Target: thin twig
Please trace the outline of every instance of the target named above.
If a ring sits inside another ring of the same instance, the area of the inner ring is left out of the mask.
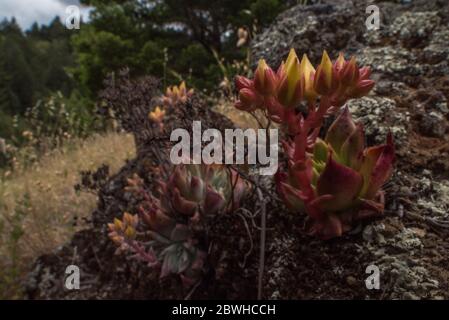
[[[248,181],[257,188],[259,189],[276,201],[281,202],[281,201],[277,196],[273,194],[267,189],[262,185],[261,185],[253,179],[248,175],[237,168],[238,167],[232,166],[233,169],[240,175],[245,179]]]
[[[236,212],[236,213],[240,213],[245,217],[251,220],[252,224],[252,226],[256,229],[260,231],[261,229],[261,227],[256,224],[255,219],[259,214],[261,210],[257,210],[253,213],[247,209],[243,207],[240,207]],[[269,231],[271,231],[275,229],[276,228],[268,228],[267,226],[266,230]]]
[[[185,300],[190,300],[191,297],[195,291],[199,286],[201,283],[201,281],[198,281],[192,288],[189,292],[184,299]]]
[[[250,247],[246,254],[244,256],[243,262],[239,264],[241,268],[244,268],[246,264],[247,259],[252,252],[254,246],[252,237],[251,232],[249,228],[248,224],[243,214],[239,213],[238,212],[238,217],[239,215],[242,219],[244,223],[250,242]]]
[[[263,124],[261,122],[257,116],[256,116],[254,112],[249,112],[250,115],[255,119],[259,126],[259,128],[264,128]]]

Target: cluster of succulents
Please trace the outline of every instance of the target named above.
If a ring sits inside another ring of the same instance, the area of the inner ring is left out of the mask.
[[[163,119],[165,115],[166,111],[159,106],[156,106],[153,111],[149,112],[149,115],[148,115],[150,119],[151,120],[155,122],[162,122]]]
[[[177,85],[167,87],[165,95],[161,99],[164,106],[169,107],[174,106],[178,103],[185,103],[188,99],[190,97],[193,95],[194,91],[195,90],[191,89],[188,90],[184,81],[182,81],[180,85],[176,86]]]
[[[174,106],[179,103],[185,103],[193,95],[194,91],[192,88],[188,90],[184,81],[182,81],[180,85],[176,86],[177,85],[167,87],[165,94],[160,97],[160,101],[163,106],[156,106],[152,111],[148,113],[148,118],[154,123],[158,125],[161,130],[163,129],[163,121],[166,114],[166,109]]]
[[[369,79],[371,71],[366,67],[359,68],[354,57],[347,61],[341,53],[334,63],[324,51],[320,65],[315,69],[305,55],[299,60],[293,49],[275,73],[264,60],[260,61],[252,79],[239,76],[235,79],[239,97],[235,107],[251,113],[258,109],[271,121],[279,123],[284,133],[283,148],[287,162],[276,172],[275,179],[278,192],[285,203],[292,211],[307,213],[307,226],[309,233],[323,239],[338,237],[353,227],[355,221],[382,214],[384,210],[384,194],[382,187],[392,174],[395,157],[395,150],[391,133],[383,146],[366,147],[363,126],[353,120],[347,107],[343,107],[347,100],[367,95],[374,85],[374,81]],[[129,179],[125,191],[135,194],[139,200],[137,216],[125,212],[122,220],[116,219],[108,225],[110,238],[118,245],[118,250],[129,252],[152,267],[160,267],[160,278],[173,274],[178,275],[186,287],[190,287],[200,279],[207,267],[207,245],[204,235],[206,221],[215,215],[232,212],[237,209],[250,188],[250,184],[233,169],[222,165],[190,164],[175,165],[168,177],[163,177],[164,170],[160,168],[155,172],[161,177],[155,184],[156,188],[150,191],[146,187],[143,179],[136,175]],[[193,92],[183,84],[169,88],[162,100],[166,108],[172,107],[179,102],[185,102]],[[148,116],[152,121],[161,125],[166,111],[157,106]],[[324,136],[320,137],[325,117],[339,114]]]
[[[167,179],[160,179],[157,183],[157,190],[153,192],[147,191],[143,179],[136,175],[128,180],[128,185],[125,191],[136,194],[141,200],[138,210],[138,216],[132,216],[125,212],[122,222],[117,219],[109,225],[110,237],[119,247],[120,251],[128,250],[137,258],[146,262],[152,266],[159,266],[161,271],[160,275],[161,279],[173,273],[179,276],[185,286],[189,287],[200,279],[205,267],[206,258],[205,245],[201,243],[196,233],[206,218],[217,214],[231,212],[239,206],[241,200],[249,189],[249,184],[240,177],[234,170],[218,165],[186,165],[182,164],[175,167]]]
[[[221,165],[201,165],[194,164],[190,165],[182,165],[176,166],[173,173],[169,178],[167,182],[163,181],[159,181],[160,191],[163,196],[161,200],[162,207],[167,211],[173,211],[191,218],[196,219],[202,214],[214,214],[224,210],[231,211],[236,208],[247,191],[249,187],[248,183],[240,177],[236,171]]]
[[[350,98],[359,98],[369,93],[375,82],[369,79],[371,71],[368,67],[359,68],[354,57],[347,61],[341,53],[333,64],[325,50],[320,63],[315,70],[305,54],[300,61],[292,48],[286,61],[275,72],[261,59],[252,79],[239,76],[236,79],[236,86],[239,92],[239,98],[235,105],[239,109],[250,112],[260,109],[270,119],[280,124],[285,132],[286,140],[282,143],[288,160],[287,169],[280,168],[275,176],[278,191],[288,207],[295,211],[307,213],[309,233],[324,239],[340,236],[351,228],[354,221],[382,213],[384,208],[382,186],[390,177],[394,160],[394,147],[391,135],[388,136],[386,144],[365,149],[365,138],[362,125],[354,123],[349,112],[346,108],[330,127],[324,139],[318,138],[325,118],[338,112]],[[302,105],[307,106],[306,116],[298,108]]]
[[[383,145],[365,148],[363,126],[354,122],[346,107],[329,129],[324,140],[317,138],[310,153],[302,154],[296,153],[305,142],[298,139],[289,144],[285,144],[286,152],[290,154],[288,172],[277,172],[277,181],[278,189],[288,207],[296,211],[305,211],[310,215],[309,225],[310,233],[324,239],[340,236],[346,231],[350,230],[354,222],[366,218],[382,214],[384,209],[384,204],[382,186],[391,175],[395,156],[394,147],[391,134],[387,137],[387,142]]]

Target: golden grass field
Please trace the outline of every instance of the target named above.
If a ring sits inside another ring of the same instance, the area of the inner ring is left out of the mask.
[[[44,253],[48,253],[68,241],[75,232],[87,226],[82,218],[89,216],[96,206],[97,198],[95,194],[87,192],[76,192],[73,186],[80,182],[80,170],[94,170],[103,164],[109,165],[111,174],[117,172],[123,165],[126,159],[134,158],[135,152],[134,140],[130,134],[108,133],[103,135],[95,135],[85,140],[78,140],[69,142],[62,148],[57,149],[44,156],[29,168],[20,168],[0,181],[0,299],[15,299],[23,297],[23,279],[29,271],[35,259]],[[216,104],[215,110],[227,116],[240,128],[259,128],[255,119],[245,112],[236,110],[232,102],[223,99]],[[77,222],[75,226],[75,216]]]
[[[83,228],[82,217],[89,216],[96,205],[97,196],[87,192],[75,192],[74,185],[80,181],[79,171],[84,170],[94,170],[103,164],[109,165],[111,175],[124,165],[125,160],[133,157],[135,152],[134,142],[131,135],[115,133],[109,133],[102,135],[95,135],[85,140],[79,140],[68,143],[64,148],[56,150],[44,156],[30,168],[20,170],[13,173],[6,179],[0,182],[0,299],[5,298],[13,299],[22,297],[21,287],[23,278],[29,270],[33,262],[39,255],[50,252],[67,241],[75,231]],[[78,225],[74,225],[74,217],[77,217]]]

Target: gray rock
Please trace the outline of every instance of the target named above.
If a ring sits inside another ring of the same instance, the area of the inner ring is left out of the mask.
[[[424,113],[419,124],[422,133],[428,136],[434,137],[438,137],[440,138],[444,136],[447,128],[446,120],[441,113],[437,112]]]
[[[395,101],[389,98],[370,96],[359,99],[355,99],[348,101],[347,105],[355,118],[363,123],[368,140],[373,140],[377,143],[381,143],[385,142],[385,138],[389,131],[391,131],[397,141],[402,141],[406,139],[407,135],[407,125],[410,116],[409,112],[400,112],[396,111],[396,105]]]

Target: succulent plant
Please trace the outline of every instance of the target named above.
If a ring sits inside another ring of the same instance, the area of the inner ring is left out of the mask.
[[[155,254],[161,266],[161,270],[160,277],[163,278],[171,274],[179,274],[185,286],[190,286],[201,276],[206,254],[201,250],[196,247],[196,241],[192,236],[192,232],[188,224],[178,223],[174,218],[163,212],[159,200],[151,196],[140,209],[140,213],[152,240],[148,243]]]
[[[235,83],[240,96],[235,104],[236,108],[250,112],[260,109],[264,111],[270,119],[285,126],[290,134],[294,135],[298,133],[298,124],[301,120],[295,109],[301,102],[307,103],[310,115],[308,123],[314,125],[308,129],[319,127],[324,117],[338,110],[348,99],[361,97],[367,94],[374,86],[374,81],[369,79],[371,72],[369,67],[358,68],[355,57],[346,62],[342,53],[333,64],[326,51],[323,52],[322,59],[316,70],[312,65],[305,53],[300,62],[293,48],[286,59],[275,72],[266,64],[265,60],[261,59],[252,79],[237,75]]]
[[[202,277],[204,271],[206,255],[205,251],[198,242],[196,233],[198,224],[205,215],[211,215],[221,212],[227,212],[237,208],[242,198],[248,190],[249,186],[235,171],[223,166],[213,165],[182,165],[176,166],[166,182],[162,180],[158,180],[158,197],[153,196],[145,187],[144,181],[136,174],[129,178],[125,191],[136,194],[141,201],[139,208],[139,217],[125,213],[122,221],[115,219],[113,223],[109,224],[109,236],[119,247],[119,251],[130,251],[134,257],[146,262],[151,266],[159,266],[161,270],[159,277],[163,278],[171,274],[179,275],[184,285],[188,288]],[[138,228],[143,231],[137,233]]]
[[[187,90],[186,84],[183,80],[179,86],[174,85],[174,86],[167,87],[165,95],[162,98],[162,102],[165,106],[169,107],[174,106],[178,103],[181,102],[181,103],[185,103],[189,97],[193,95],[194,90],[192,89]]]
[[[109,235],[112,240],[117,244],[121,245],[127,243],[125,241],[134,240],[136,235],[136,229],[138,222],[138,218],[135,214],[134,216],[126,212],[124,212],[122,220],[115,218],[113,223],[108,224],[109,231],[110,231]]]
[[[159,106],[156,106],[154,110],[150,112],[149,112],[148,116],[150,120],[156,123],[162,123],[163,120],[166,112],[164,112],[166,111]]]
[[[390,134],[385,145],[364,149],[364,135],[362,126],[354,123],[347,109],[337,118],[329,130],[324,140],[318,138],[325,118],[337,112],[350,98],[358,98],[368,94],[375,82],[369,79],[371,71],[368,67],[359,68],[354,56],[347,62],[342,53],[333,63],[325,50],[322,56],[321,62],[315,69],[305,54],[300,61],[292,48],[287,58],[275,72],[261,59],[252,79],[238,76],[235,83],[240,94],[235,107],[250,113],[260,108],[269,119],[281,124],[281,128],[285,131],[287,140],[283,142],[288,161],[288,168],[286,172],[279,170],[276,176],[278,190],[289,207],[297,211],[305,211],[309,216],[309,229],[311,233],[325,239],[339,236],[350,228],[352,221],[382,213],[384,208],[381,186],[390,176],[394,159],[394,145]],[[296,108],[302,104],[307,106],[306,116]]]
[[[241,178],[234,170],[221,165],[200,165],[192,164],[188,165],[182,164],[175,167],[167,182],[159,181],[161,197],[161,204],[165,211],[173,211],[189,217],[193,217],[202,213],[209,214],[214,214],[218,212],[235,209],[247,191],[249,187],[248,183]]]
[[[388,135],[386,144],[372,147],[365,148],[365,138],[362,125],[354,122],[346,107],[329,128],[324,140],[318,138],[309,152],[304,152],[305,139],[298,134],[295,141],[283,144],[289,159],[288,172],[278,172],[276,177],[278,189],[286,204],[295,211],[304,211],[308,214],[310,233],[325,239],[340,236],[351,228],[354,221],[383,213],[384,205],[382,186],[389,178],[392,172],[395,158],[395,151],[391,134]]]

